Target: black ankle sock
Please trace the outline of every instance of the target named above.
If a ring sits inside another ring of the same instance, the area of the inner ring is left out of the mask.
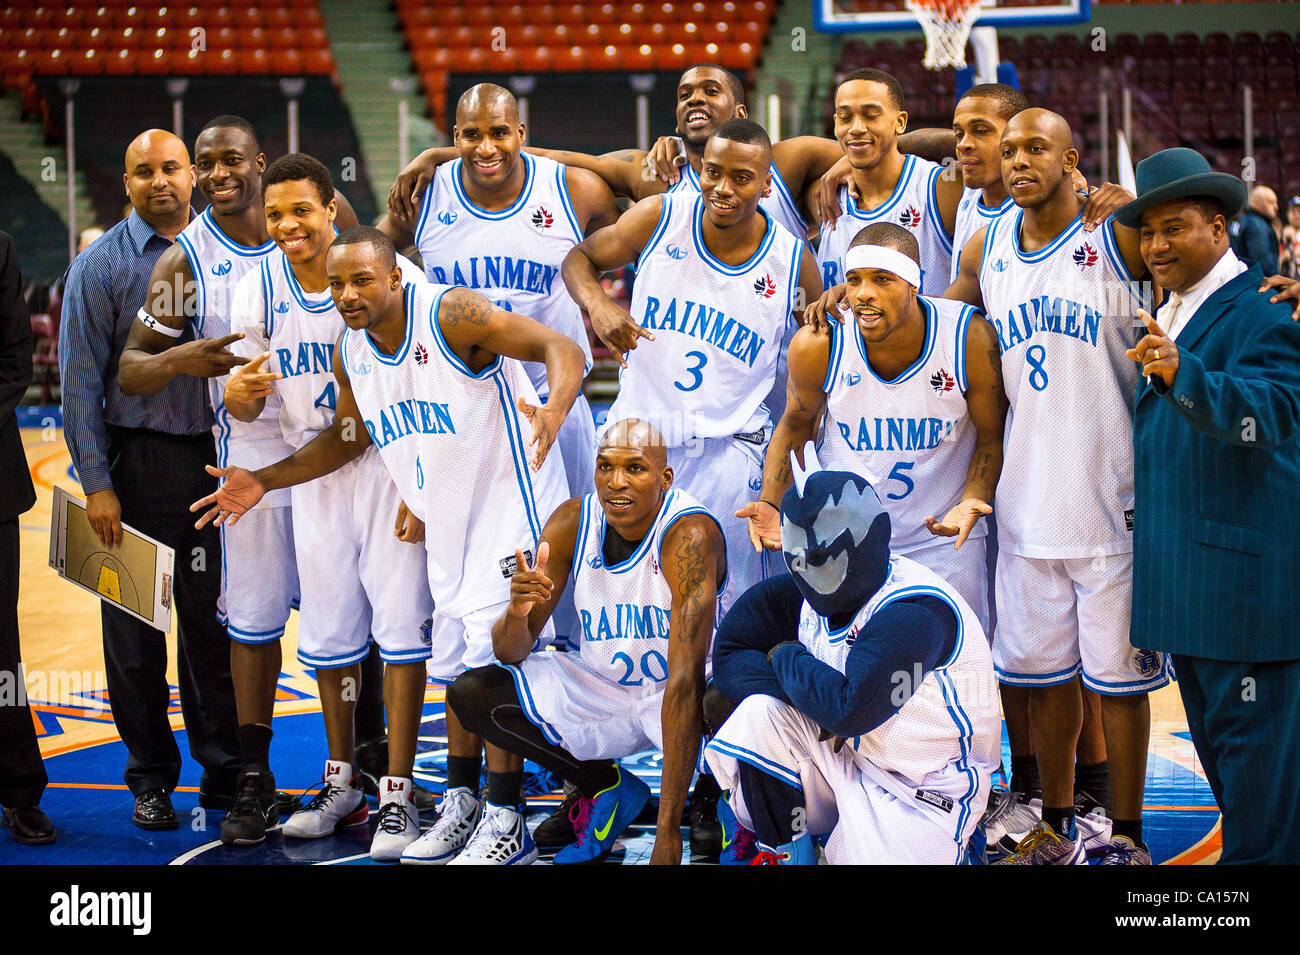
[[[1041,797],[1041,785],[1036,757],[1033,753],[1021,756],[1011,755],[1012,773],[1009,789],[1013,792],[1024,795],[1026,800]]]
[[[458,788],[468,789],[478,799],[481,767],[481,758],[477,756],[470,757],[447,756],[447,789]]]
[[[1113,837],[1124,836],[1130,839],[1138,848],[1146,848],[1142,838],[1142,820],[1124,820],[1114,819],[1113,824]]]
[[[522,770],[511,772],[501,772],[487,771],[487,800],[495,805],[513,807],[518,805],[521,799],[521,791],[523,774]]]
[[[237,727],[237,736],[241,753],[241,772],[269,772],[269,748],[273,734],[271,727],[261,724],[243,724]]]
[[[574,781],[581,795],[587,798],[594,798],[598,793],[615,785],[619,780],[619,772],[615,763],[606,761],[592,761],[583,761],[581,765],[581,773]]]
[[[1074,785],[1076,793],[1081,790],[1089,795],[1106,809],[1108,815],[1113,812],[1113,801],[1107,760],[1094,764],[1086,765],[1076,764]]]
[[[1043,806],[1042,820],[1055,832],[1064,838],[1070,838],[1074,820],[1074,807],[1059,809]]]

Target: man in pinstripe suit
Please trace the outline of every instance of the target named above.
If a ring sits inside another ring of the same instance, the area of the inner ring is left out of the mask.
[[[1190,733],[1222,812],[1223,863],[1300,863],[1300,629],[1300,594],[1293,577],[1300,560],[1300,539],[1281,523],[1300,483],[1300,332],[1287,307],[1259,297],[1262,275],[1258,265],[1246,266],[1230,249],[1227,224],[1246,201],[1245,185],[1233,176],[1211,172],[1205,159],[1190,149],[1176,148],[1159,152],[1137,165],[1138,198],[1115,213],[1119,222],[1140,228],[1141,252],[1156,282],[1171,293],[1153,317],[1140,312],[1147,333],[1128,354],[1142,365],[1135,414],[1134,584],[1131,631],[1147,646],[1172,653]]]

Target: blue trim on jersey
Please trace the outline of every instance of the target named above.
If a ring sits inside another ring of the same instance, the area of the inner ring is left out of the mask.
[[[640,272],[645,259],[650,255],[662,237],[671,218],[670,211],[670,201],[666,198],[662,198],[660,215],[650,239],[635,262],[634,271]]]
[[[432,654],[430,647],[419,650],[387,651],[380,646],[380,659],[387,663],[407,663],[422,662],[431,658]]]
[[[1134,695],[1146,692],[1164,685],[1169,681],[1170,659],[1166,653],[1159,672],[1149,677],[1138,680],[1115,682],[1105,681],[1089,677],[1085,669],[1082,675],[1085,683],[1096,692],[1108,695]]]
[[[786,767],[752,751],[715,737],[705,747],[742,762],[744,762],[765,773],[776,778],[802,792],[803,788],[800,778],[796,771]]]
[[[543,734],[552,745],[562,745],[562,740],[557,730],[541,717],[538,711],[525,675],[520,666],[507,664],[497,661],[492,661],[495,665],[507,670],[513,678],[523,713]]]
[[[269,345],[274,329],[274,324],[272,304],[272,284],[270,276],[269,257],[260,263],[260,268],[262,276],[262,286],[264,302],[264,317],[263,321],[265,334]]]
[[[507,382],[502,374],[493,374],[492,379],[496,386],[505,419],[507,434],[511,446],[512,460],[515,470],[534,544],[541,538],[541,523],[538,516],[532,485],[531,474],[526,453],[526,446],[518,423],[514,397]]]
[[[692,237],[697,250],[705,263],[724,275],[734,277],[742,275],[762,262],[769,251],[779,227],[773,221],[770,214],[759,205],[758,210],[766,221],[767,229],[759,246],[752,256],[739,266],[730,266],[713,256],[706,246],[702,233],[702,223],[705,213],[702,195],[695,203],[691,213]]]
[[[841,187],[841,206],[846,213],[854,218],[866,221],[876,221],[900,201],[909,183],[916,164],[916,157],[909,154],[904,157],[904,165],[894,189],[889,198],[882,204],[870,210],[858,210],[856,202],[849,195],[847,184]]]
[[[655,517],[655,521],[650,530],[638,545],[632,554],[619,564],[611,565],[604,564],[604,570],[614,574],[622,574],[634,568],[644,557],[649,550],[652,542],[656,535],[656,526],[665,512],[672,504],[676,496],[676,491],[670,490],[664,499]],[[608,524],[601,508],[599,530],[599,542],[603,553],[603,545]]]
[[[433,203],[429,201],[436,181],[437,171],[435,170],[434,176],[426,186],[424,192],[420,197],[420,208],[413,233],[413,244],[419,248],[429,213]],[[426,277],[428,270],[426,268]]]
[[[503,357],[498,355],[495,361],[476,374],[454,354],[443,338],[438,319],[438,311],[442,296],[450,289],[443,289],[434,300],[429,311],[430,326],[435,342],[443,356],[452,366],[456,370],[468,377],[475,380],[485,380],[496,374],[501,369],[503,362]]]
[[[956,340],[955,374],[959,390],[964,394],[968,391],[968,383],[966,373],[966,346],[970,323],[976,311],[972,306],[964,304],[958,318]]]
[[[362,331],[374,357],[381,363],[394,366],[399,365],[406,359],[413,337],[414,323],[414,308],[416,296],[416,283],[406,283],[403,288],[405,303],[406,323],[403,341],[396,352],[391,356],[385,354],[379,349],[367,330]],[[446,288],[435,296],[430,312],[436,315],[439,303],[446,290]],[[348,366],[344,363],[345,372]]]
[[[872,367],[866,352],[866,346],[860,332],[855,336],[858,348],[868,373],[883,384],[892,385],[900,384],[907,380],[923,367],[931,355],[937,336],[938,315],[935,308],[923,295],[916,297],[926,315],[927,324],[925,341],[921,355],[916,361],[897,377],[891,380],[882,379]],[[858,330],[855,323],[854,330]]]
[[[683,517],[694,514],[701,514],[706,516],[715,523],[722,537],[724,548],[724,573],[722,582],[717,587],[717,595],[720,596],[725,589],[730,569],[725,564],[725,534],[719,521],[707,508],[700,506],[694,506],[683,509],[662,527],[659,534],[660,540],[660,561],[662,567],[662,541],[668,530]],[[667,504],[667,499],[665,499],[665,507]]]
[[[688,189],[690,189],[697,193],[702,194],[698,174],[689,161],[682,168],[682,175],[672,188],[665,192],[679,192]]]
[[[776,189],[774,190],[780,203],[784,210],[793,220],[801,225],[803,229],[803,233],[795,236],[801,239],[806,235],[808,223],[800,211],[787,185],[774,162],[771,166],[772,181]]]
[[[989,254],[994,242],[998,227],[1007,220],[1001,217],[996,217],[985,228],[985,238],[982,250],[981,263],[978,277],[981,287],[982,294],[986,270],[990,268],[990,258]]]
[[[579,573],[585,562],[586,549],[585,542],[588,525],[588,513],[594,493],[583,494],[580,510],[580,519],[575,544],[575,558],[572,562],[570,577],[576,586]]]
[[[309,312],[319,314],[335,307],[332,296],[327,292],[324,301],[313,303],[308,301],[306,292],[301,287],[293,271],[287,255],[281,258],[282,268],[288,287],[300,306]]]
[[[805,245],[805,240],[796,237],[791,263],[790,276],[790,287],[788,305],[788,311],[784,325],[788,328],[794,321],[794,311],[798,294],[803,250]]]
[[[1135,280],[1128,268],[1119,249],[1117,240],[1113,233],[1114,219],[1110,218],[1101,227],[1103,251],[1126,285],[1133,300],[1136,305],[1143,308],[1147,307]]]
[[[944,698],[946,707],[959,733],[960,756],[956,764],[957,771],[967,779],[967,791],[957,802],[960,808],[954,837],[957,850],[957,861],[961,862],[965,849],[965,844],[962,835],[972,814],[972,802],[979,789],[980,779],[978,772],[971,764],[971,748],[974,734],[973,723],[961,704],[956,687],[951,674],[944,672],[936,675],[936,681]]]
[[[1044,248],[1033,253],[1026,253],[1021,249],[1020,230],[1025,210],[1021,209],[1014,218],[1012,247],[1014,255],[1022,262],[1028,264],[1035,264],[1041,262],[1056,252],[1083,227],[1082,210],[1061,233]]]
[[[980,190],[980,195],[976,202],[976,206],[977,214],[986,219],[992,220],[997,218],[1014,206],[1014,202],[1009,195],[998,207],[990,207],[983,203],[982,198],[982,190]]]
[[[276,246],[274,240],[268,238],[267,242],[255,247],[246,247],[234,242],[216,223],[212,215],[212,210],[210,205],[199,218],[208,231],[223,245],[232,252],[240,256],[249,257],[264,255],[272,251]]]
[[[558,192],[561,198],[562,205],[567,218],[573,230],[577,242],[581,242],[585,237],[583,231],[579,226],[568,189],[566,177],[566,166],[558,163],[556,173],[556,183]]]
[[[843,323],[832,319],[827,322],[829,338],[828,360],[827,371],[823,384],[822,389],[827,395],[831,394],[838,378],[844,340],[846,333]]]
[[[367,640],[366,645],[358,651],[327,657],[314,657],[307,654],[300,648],[297,653],[297,659],[306,666],[316,669],[333,669],[351,665],[365,658],[370,652],[370,640]]]
[[[467,196],[461,183],[460,174],[464,160],[458,159],[453,161],[450,175],[456,196],[464,208],[477,218],[488,220],[501,220],[513,216],[527,203],[535,177],[535,166],[534,159],[530,154],[521,151],[519,155],[525,165],[525,180],[517,198],[509,207],[498,211],[488,211],[474,205]]]
[[[198,299],[196,303],[196,309],[192,321],[196,334],[202,336],[206,313],[206,284],[198,254],[189,237],[182,233],[175,237],[186,256],[198,286]]]
[[[953,251],[953,239],[948,233],[939,211],[937,189],[940,175],[944,171],[944,167],[937,164],[930,174],[929,193],[929,201],[927,205],[927,215],[941,242],[950,256]]]
[[[1046,674],[1020,674],[1005,670],[995,665],[995,672],[1000,682],[1016,685],[1033,686],[1056,686],[1072,681],[1082,670],[1081,661],[1064,670]]]

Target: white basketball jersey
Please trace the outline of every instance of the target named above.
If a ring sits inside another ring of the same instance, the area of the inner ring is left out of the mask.
[[[990,224],[992,220],[1016,207],[1014,201],[1008,196],[996,209],[985,206],[982,200],[982,189],[967,188],[959,203],[955,219],[950,276],[950,282],[955,282],[959,272],[960,255],[966,244],[979,230]]]
[[[850,649],[871,618],[887,604],[910,597],[934,596],[951,606],[958,619],[956,646],[946,662],[925,674],[911,696],[893,716],[866,734],[849,740],[857,766],[869,772],[883,770],[894,779],[882,781],[888,786],[900,781],[909,788],[921,788],[936,798],[947,798],[955,805],[966,805],[978,789],[981,777],[998,765],[1000,739],[1000,709],[991,654],[977,616],[955,590],[933,572],[904,557],[894,557],[886,581],[845,628],[836,631],[805,602],[800,617],[799,640],[820,660],[843,674]],[[899,679],[915,679],[915,674],[899,674]]]
[[[925,527],[926,516],[941,517],[962,498],[975,441],[975,428],[968,414],[965,350],[967,332],[975,309],[960,302],[917,297],[926,319],[926,334],[920,357],[892,381],[882,380],[872,368],[855,322],[829,323],[831,338],[827,375],[823,387],[827,396],[827,414],[818,458],[825,466],[856,472],[870,483],[891,518],[891,549],[903,554],[938,541]],[[971,537],[986,535],[985,522],[978,521]]]
[[[668,491],[653,524],[635,552],[617,565],[606,565],[603,554],[606,526],[605,515],[595,494],[584,495],[571,572],[574,600],[581,626],[581,658],[585,667],[615,683],[633,687],[666,681],[672,593],[661,567],[662,540],[670,527],[684,515],[699,513],[717,520],[701,503],[680,489]]]
[[[606,420],[636,417],[656,424],[673,447],[695,437],[708,438],[757,431],[770,425],[770,415],[763,403],[774,384],[783,340],[792,318],[803,241],[776,225],[765,211],[767,230],[757,251],[744,263],[731,267],[718,259],[706,248],[702,234],[703,200],[699,195],[664,195],[660,222],[637,262],[631,307],[632,317],[657,336],[654,341],[643,340],[627,356],[628,367],[621,372],[619,394]]]
[[[464,191],[460,176],[462,159],[440,166],[423,197],[415,238],[429,282],[474,288],[503,309],[524,314],[562,333],[581,345],[585,359],[585,372],[593,366],[589,340],[578,305],[572,300],[560,275],[560,265],[571,248],[583,239],[565,183],[565,166],[550,159],[520,153],[526,172],[523,186],[516,201],[504,210],[488,211],[475,206]],[[532,383],[540,395],[549,394],[544,363],[524,363]]]
[[[824,288],[829,289],[845,281],[844,256],[857,233],[866,226],[878,222],[886,222],[902,226],[915,235],[919,245],[922,275],[920,293],[937,297],[947,290],[953,246],[939,213],[935,195],[936,184],[944,167],[912,155],[907,155],[898,181],[890,197],[874,209],[860,210],[844,184],[838,190],[838,200],[841,213],[833,228],[822,224],[820,243],[816,258],[821,268]]]
[[[333,423],[338,388],[333,372],[334,345],[346,326],[329,292],[309,293],[303,290],[283,252],[266,256],[259,269],[242,278],[237,289],[238,311],[245,338],[237,343],[238,353],[253,357],[269,351],[271,356],[263,369],[283,375],[274,384],[281,401],[279,423],[285,441],[294,449],[300,448]],[[422,271],[400,254],[396,259],[406,282],[424,282]]]
[[[520,396],[534,405],[538,399],[521,362],[500,356],[476,375],[446,346],[437,318],[438,304],[449,286],[422,282],[404,287],[407,332],[401,348],[391,356],[378,351],[365,331],[349,330],[343,339],[342,361],[366,429],[408,507],[428,525],[425,546],[428,553],[429,585],[439,613],[455,618],[508,599],[516,547],[533,557],[543,524],[568,495],[560,450],[554,446],[536,473],[529,465],[531,425],[515,403]]]
[[[256,269],[264,259],[278,249],[272,239],[254,249],[239,245],[225,235],[213,219],[210,208],[191,222],[177,238],[188,259],[195,281],[195,314],[192,322],[196,335],[212,339],[221,338],[231,333],[236,285],[245,274]],[[214,411],[214,435],[219,468],[234,464],[254,470],[285,458],[293,451],[284,441],[279,424],[280,397],[276,393],[268,397],[262,414],[254,422],[243,422],[228,414],[224,405],[224,390],[228,376],[208,378],[209,397]],[[262,507],[289,506],[290,496],[288,488],[270,491],[257,506]]]
[[[772,187],[770,193],[760,198],[760,206],[768,212],[772,220],[783,227],[797,238],[804,239],[808,233],[808,225],[788,187],[781,177],[776,165],[771,165]],[[682,169],[679,180],[666,190],[664,194],[702,194],[698,174],[688,162]]]
[[[1134,495],[1132,425],[1138,369],[1124,354],[1136,341],[1137,290],[1116,247],[1110,221],[1093,233],[1085,233],[1078,217],[1047,247],[1029,255],[1020,250],[1021,209],[997,219],[988,227],[979,281],[987,316],[998,334],[1005,390],[1010,403],[1004,446],[1004,463],[996,494],[999,547],[1028,558],[1067,558],[1122,553],[1132,550],[1131,522]]]

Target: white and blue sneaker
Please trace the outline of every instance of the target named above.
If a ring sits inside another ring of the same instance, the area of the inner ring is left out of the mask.
[[[482,816],[462,852],[449,864],[456,865],[529,865],[537,859],[538,851],[526,826],[521,812],[516,807],[500,806],[485,801]]]
[[[402,851],[400,858],[401,864],[414,865],[441,865],[449,863],[465,847],[479,820],[481,807],[479,801],[468,788],[457,787],[447,790],[439,808],[439,818],[431,828]]]
[[[724,794],[719,797],[717,805],[717,817],[721,828],[722,838],[722,847],[719,859],[719,865],[749,865],[758,852],[755,835],[739,823]]]
[[[594,798],[580,797],[575,804],[571,818],[574,825],[575,843],[560,850],[554,857],[554,864],[559,865],[600,863],[609,855],[620,835],[635,820],[650,798],[651,792],[647,785],[631,773],[623,773],[619,767],[615,767],[618,777],[614,785],[596,794]]]

